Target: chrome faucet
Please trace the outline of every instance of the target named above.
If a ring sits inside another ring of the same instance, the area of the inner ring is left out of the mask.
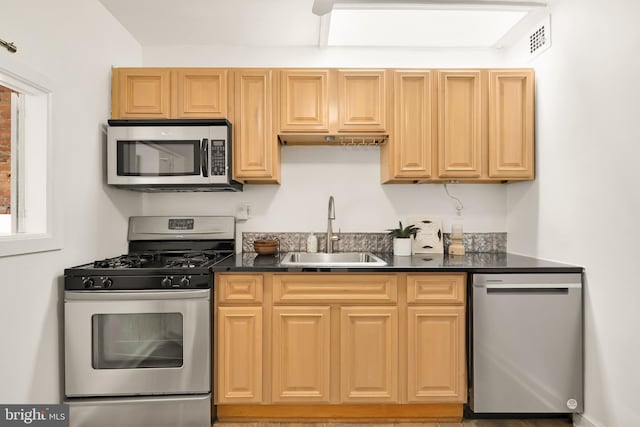
[[[333,243],[338,240],[339,240],[339,236],[333,234],[332,221],[335,220],[335,206],[334,197],[330,195],[328,205],[328,221],[326,237],[327,244],[326,245],[326,253],[333,253]]]

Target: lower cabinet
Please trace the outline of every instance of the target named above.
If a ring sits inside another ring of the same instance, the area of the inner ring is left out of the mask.
[[[341,389],[340,398],[341,402],[359,403],[380,402],[398,403],[398,315],[396,307],[365,307],[341,307],[340,340],[340,381]]]
[[[217,389],[216,398],[219,403],[231,402],[258,403],[263,402],[262,387],[262,357],[263,353],[262,338],[262,307],[219,307],[217,319],[217,366]]]
[[[408,360],[407,377],[408,393],[407,398],[408,402],[459,402],[464,401],[466,394],[466,382],[464,337],[465,335],[464,306],[419,306],[408,308],[408,342],[407,354]]]
[[[398,273],[394,274],[356,273],[216,273],[216,335],[214,339],[215,397],[219,419],[224,421],[261,420],[301,420],[310,418],[306,411],[312,411],[315,420],[456,420],[462,417],[462,404],[466,402],[465,310],[466,276],[462,273]]]
[[[312,307],[273,307],[272,338],[272,402],[317,402],[328,403],[330,394],[330,357],[332,347],[330,333],[330,306],[314,306]]]

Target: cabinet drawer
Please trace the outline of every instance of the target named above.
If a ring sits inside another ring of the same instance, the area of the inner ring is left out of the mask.
[[[466,274],[435,274],[411,274],[407,275],[407,297],[408,303],[448,304],[464,304],[465,300],[466,278]]]
[[[315,301],[352,302],[371,302],[390,303],[397,301],[397,280],[396,275],[385,275],[333,274],[278,274],[273,276],[273,297],[274,303],[295,303]]]
[[[263,276],[259,274],[226,274],[222,275],[218,275],[218,282],[216,290],[219,298],[219,303],[261,303],[263,299]]]

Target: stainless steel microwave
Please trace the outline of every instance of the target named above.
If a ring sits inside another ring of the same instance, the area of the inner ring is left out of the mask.
[[[232,179],[231,123],[224,119],[185,119],[181,120],[109,120],[107,136],[107,176],[108,184],[128,189],[144,191],[242,191],[242,184]]]

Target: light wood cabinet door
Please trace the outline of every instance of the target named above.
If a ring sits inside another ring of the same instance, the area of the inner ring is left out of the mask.
[[[337,70],[338,100],[338,132],[384,132],[386,128],[386,105],[387,101],[386,92],[386,70]]]
[[[153,68],[120,68],[112,70],[112,118],[117,119],[137,118],[146,119],[171,118],[171,73],[169,69]]]
[[[442,178],[477,178],[481,176],[482,158],[482,91],[481,70],[451,70],[449,71],[439,71],[438,92],[438,176]]]
[[[396,274],[381,274],[333,273],[327,274],[299,273],[273,274],[272,286],[274,302],[279,304],[324,303],[347,303],[351,302],[362,303],[395,303],[397,299],[398,280]]]
[[[407,275],[407,303],[412,304],[419,303],[456,305],[465,303],[466,289],[466,275],[462,273],[411,273]]]
[[[175,110],[177,118],[227,118],[227,70],[221,69],[193,68],[180,68],[175,70],[177,87],[175,100],[176,104]]]
[[[280,132],[300,132],[325,133],[329,131],[329,70],[281,70],[280,75]]]
[[[534,79],[532,70],[489,70],[489,178],[511,178],[534,179]]]
[[[398,401],[398,320],[396,307],[368,307],[341,307],[340,348],[340,364],[341,401],[347,403],[368,403],[381,402],[392,403]]]
[[[219,307],[217,319],[217,380],[218,390],[214,394],[218,404],[233,403],[260,403],[262,399],[262,347],[262,307]]]
[[[305,307],[273,307],[272,336],[272,402],[305,402],[328,403],[330,399],[330,356],[331,352],[330,333],[330,306],[309,306]]]
[[[272,70],[264,69],[257,69],[253,70],[234,70],[234,105],[235,103],[233,152],[234,158],[234,177],[240,181],[272,183],[279,182],[279,155],[277,139],[274,132],[272,120],[273,100],[273,91]]]
[[[217,275],[216,290],[219,304],[249,304],[262,303],[263,299],[263,274],[243,274],[233,273],[231,274],[221,274]]]
[[[392,151],[393,172],[391,179],[423,179],[432,177],[433,147],[436,136],[435,132],[437,116],[435,116],[436,80],[432,71],[424,70],[420,71],[394,71],[394,117],[393,136],[389,142],[389,147]]]
[[[407,340],[408,384],[408,402],[413,403],[421,402],[426,403],[444,402],[453,403],[464,403],[466,399],[465,348],[465,306],[413,306],[408,308],[408,336]]]

